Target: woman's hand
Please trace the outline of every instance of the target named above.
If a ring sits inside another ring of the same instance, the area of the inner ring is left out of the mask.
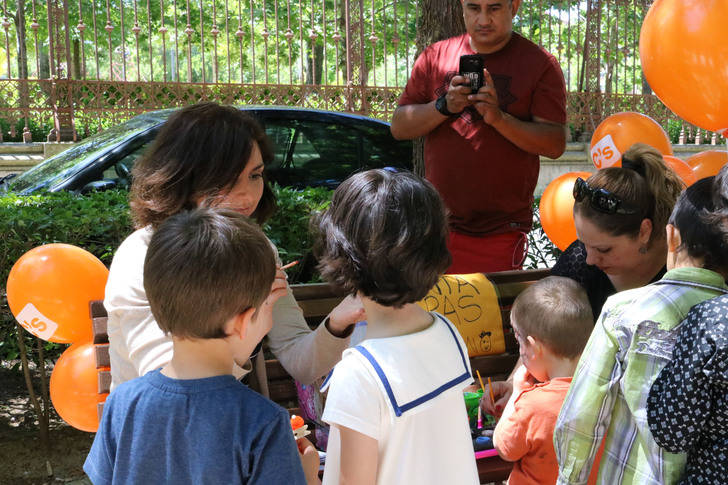
[[[279,268],[278,268],[268,296],[261,306],[257,310],[253,316],[253,321],[247,327],[245,337],[245,341],[250,345],[249,352],[241,352],[240,356],[235,358],[235,363],[243,369],[255,348],[259,343],[268,333],[272,327],[273,323],[272,313],[275,302],[280,298],[285,295],[287,291],[287,287],[286,283],[287,279],[286,274]]]
[[[270,293],[258,310],[258,314],[256,317],[256,331],[260,337],[259,341],[269,332],[273,324],[272,314],[274,305],[278,299],[287,294],[287,276],[285,272],[279,268],[277,268],[274,280],[272,284]]]
[[[488,390],[484,393],[481,402],[481,406],[484,412],[497,417],[501,415],[513,391],[513,386],[511,381],[497,381],[491,383],[495,400],[495,403],[491,399]]]
[[[311,442],[304,437],[296,440],[303,469],[307,485],[317,485],[321,483],[318,476],[320,461],[319,454]]]
[[[365,319],[366,315],[360,299],[355,295],[349,295],[340,302],[330,313],[326,324],[329,331],[336,337],[343,337],[347,336],[351,333],[349,330],[351,326]]]

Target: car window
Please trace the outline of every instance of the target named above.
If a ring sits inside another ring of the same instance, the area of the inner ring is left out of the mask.
[[[383,168],[388,166],[412,170],[412,142],[408,140],[399,141],[394,139],[389,130],[389,126],[362,125],[357,126],[360,132],[363,140],[362,146],[363,152],[362,157],[367,168]]]
[[[133,165],[151,143],[151,140],[143,144],[133,151],[111,166],[106,168],[101,175],[101,179],[106,180],[110,180],[116,182],[117,186],[126,188],[130,187],[131,181],[131,172]]]
[[[266,132],[277,134],[279,140],[283,140],[288,145],[286,149],[281,149],[280,143],[276,148],[276,162],[267,168],[271,179],[282,185],[290,185],[295,187],[314,186],[320,185],[334,187],[360,167],[361,136],[354,127],[327,122],[304,120],[270,120],[266,121]],[[281,134],[286,133],[285,139]]]
[[[27,171],[12,180],[10,189],[19,192],[43,183],[45,188],[51,188],[56,183],[81,170],[111,148],[160,123],[159,118],[149,117],[137,117],[87,138],[65,151],[49,159]]]
[[[299,124],[299,127],[293,153],[292,152],[290,166],[294,168],[303,168],[307,166],[309,162],[314,161],[321,158],[321,156],[314,146],[306,132],[301,130]]]
[[[269,180],[284,186],[299,188],[310,186],[336,187],[340,182],[358,170],[388,166],[412,168],[411,142],[393,140],[387,124],[368,119],[341,114],[302,110],[261,110],[258,115],[274,148],[274,160],[265,167]],[[82,141],[68,150],[43,162],[32,169],[14,178],[2,187],[17,192],[30,191],[39,189],[96,190],[117,184],[124,186],[129,177],[128,171],[147,145],[136,148],[138,144],[155,136],[158,128],[173,110],[165,110],[136,117]]]
[[[268,122],[265,127],[265,131],[273,146],[274,155],[274,159],[272,163],[268,165],[267,169],[273,169],[283,167],[288,152],[294,131],[293,127],[287,124],[283,124],[278,122]]]
[[[351,119],[344,123],[339,119],[335,122],[301,119],[270,119],[266,119],[266,130],[275,146],[275,162],[267,167],[270,179],[282,185],[290,185],[295,187],[314,186],[325,186],[334,187],[353,173],[360,170],[374,168],[382,168],[387,166],[411,169],[412,146],[410,141],[397,141],[391,135],[388,125],[356,119]]]

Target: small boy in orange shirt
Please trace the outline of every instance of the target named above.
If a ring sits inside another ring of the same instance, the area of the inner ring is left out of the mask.
[[[509,485],[528,484],[556,484],[558,469],[553,442],[554,426],[581,354],[594,326],[592,311],[585,290],[573,280],[563,277],[551,276],[538,281],[517,296],[510,313],[512,326],[519,345],[522,364],[513,374],[513,392],[495,429],[493,439],[496,450],[504,460],[516,462],[508,481]]]

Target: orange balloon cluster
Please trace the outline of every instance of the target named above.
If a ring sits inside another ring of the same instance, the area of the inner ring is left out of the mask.
[[[575,181],[579,177],[586,179],[592,174],[588,172],[570,172],[561,175],[553,180],[546,188],[542,194],[539,209],[541,224],[544,232],[559,249],[564,250],[577,239],[573,213],[574,200],[573,195],[573,189]]]
[[[598,125],[591,139],[590,156],[594,165],[598,169],[621,165],[622,154],[634,144],[640,142],[652,146],[664,155],[673,155],[672,145],[667,135],[660,125],[651,118],[643,114],[632,112],[622,112],[607,117]]]
[[[667,155],[663,155],[663,159],[666,165],[670,167],[680,178],[684,182],[686,187],[688,187],[694,183],[699,179],[691,167],[684,161],[674,156]]]
[[[7,282],[7,297],[10,308],[19,324],[34,335],[42,339],[60,343],[74,343],[66,349],[56,363],[50,379],[50,396],[56,411],[70,425],[85,431],[96,431],[98,424],[96,405],[108,396],[98,394],[97,373],[92,336],[92,324],[89,311],[89,301],[103,299],[108,270],[101,261],[86,250],[67,244],[49,244],[32,249],[19,258],[11,270]]]
[[[728,152],[721,150],[708,150],[694,155],[688,158],[686,162],[692,169],[697,179],[699,179],[711,176],[715,176],[726,163],[728,163]]]
[[[37,337],[57,343],[69,343],[92,339],[92,334],[89,312],[89,301],[103,299],[108,270],[103,263],[90,253],[78,247],[66,244],[48,244],[32,249],[19,258],[10,271],[7,283],[7,293],[8,303],[12,312],[23,327]]]
[[[98,381],[93,342],[76,343],[67,348],[56,362],[50,380],[50,396],[54,407],[63,420],[72,426],[83,431],[94,432],[98,429],[97,404],[105,401],[107,394],[98,394]]]
[[[725,24],[728,17],[728,3],[724,0],[656,0],[650,8],[642,24],[639,46],[642,69],[647,80],[656,95],[676,114],[689,122],[705,129],[726,135],[728,127],[728,69],[728,31]]]

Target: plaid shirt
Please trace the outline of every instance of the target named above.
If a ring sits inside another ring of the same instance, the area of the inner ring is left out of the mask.
[[[686,455],[664,452],[654,441],[647,422],[646,402],[652,383],[670,359],[677,334],[676,328],[693,305],[726,292],[727,287],[722,276],[712,271],[696,268],[679,268],[667,272],[660,281],[644,287],[619,293],[608,299],[582,355],[556,424],[554,442],[559,468],[558,484],[586,484],[594,458],[603,439],[606,445],[600,464],[598,484],[649,484],[676,483],[684,469]]]

